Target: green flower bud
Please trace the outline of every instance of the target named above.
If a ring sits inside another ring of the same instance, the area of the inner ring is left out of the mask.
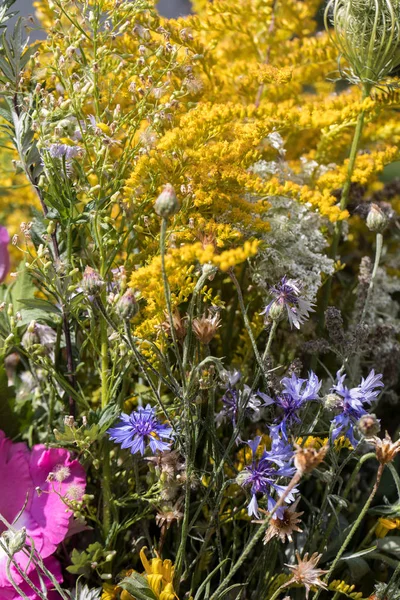
[[[375,204],[371,204],[366,221],[367,226],[372,232],[381,233],[383,232],[387,225],[389,220],[385,213],[381,209],[380,207]]]
[[[22,527],[20,530],[14,533],[8,531],[8,549],[11,555],[13,555],[20,551],[24,548],[26,540],[26,528]]]
[[[163,190],[156,200],[154,207],[156,214],[164,218],[168,218],[178,212],[180,208],[180,203],[176,196],[174,188],[171,184],[166,184]]]
[[[94,269],[89,266],[86,266],[81,284],[82,288],[86,292],[90,295],[95,295],[102,291],[105,284],[98,273]]]
[[[116,305],[116,311],[122,319],[129,319],[136,315],[139,309],[137,301],[134,293],[132,289],[128,289],[118,301]]]

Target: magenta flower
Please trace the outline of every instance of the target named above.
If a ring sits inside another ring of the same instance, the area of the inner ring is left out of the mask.
[[[52,556],[58,546],[67,536],[73,514],[64,500],[79,500],[85,491],[85,471],[77,460],[71,460],[70,453],[64,449],[47,448],[43,445],[37,445],[30,451],[24,443],[14,443],[5,437],[4,432],[0,431],[0,479],[2,486],[0,497],[0,514],[18,531],[25,526],[27,534],[27,544],[31,537],[36,549],[48,568],[58,581],[62,581],[61,571],[57,562]],[[8,557],[4,550],[0,548],[0,598],[10,600],[19,598],[7,576],[7,567]],[[29,555],[21,551],[14,555],[15,560],[34,582],[38,582],[35,566],[29,560]],[[23,580],[15,568],[11,566],[12,578],[31,600],[37,600],[38,596]],[[0,521],[0,535],[7,527]],[[50,590],[52,586],[49,581],[44,580]],[[16,518],[25,505],[21,517]]]
[[[10,268],[10,257],[8,249],[8,245],[10,241],[10,237],[6,228],[0,225],[0,284],[4,281],[7,275]]]

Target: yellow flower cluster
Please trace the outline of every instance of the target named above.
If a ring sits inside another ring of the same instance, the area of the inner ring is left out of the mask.
[[[178,599],[173,587],[174,567],[171,560],[163,560],[157,556],[149,560],[146,555],[147,548],[143,547],[140,552],[140,558],[145,570],[143,574],[149,585],[157,600],[173,600]],[[114,600],[119,597],[123,600],[135,600],[131,594],[117,586],[110,584],[104,584],[102,596],[102,600]]]
[[[400,518],[390,518],[382,517],[378,519],[375,531],[377,538],[384,538],[388,532],[393,530],[400,529]]]

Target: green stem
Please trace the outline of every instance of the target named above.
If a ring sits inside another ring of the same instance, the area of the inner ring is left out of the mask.
[[[175,330],[173,324],[173,318],[170,288],[166,271],[165,260],[165,250],[168,219],[164,217],[161,223],[160,246],[161,265],[162,277],[169,321],[170,325],[171,335],[182,381],[182,387],[185,388],[185,374],[181,358]]]
[[[359,114],[357,119],[356,126],[350,150],[349,160],[346,179],[342,189],[340,204],[340,208],[343,212],[347,207],[350,193],[352,178],[354,171],[357,154],[362,135],[365,118],[365,110],[362,110]],[[324,314],[329,304],[331,294],[332,280],[331,276],[325,284],[324,293],[321,304],[320,327],[322,330],[324,322]],[[337,254],[342,231],[342,221],[336,221],[331,249],[331,256],[335,261]],[[371,88],[369,84],[363,83],[362,102],[369,96]]]
[[[367,512],[375,496],[381,479],[384,468],[384,464],[380,464],[378,470],[376,480],[369,496],[364,506],[360,512],[351,529],[338,552],[325,578],[326,584],[328,581],[345,551]],[[319,589],[314,596],[312,600],[318,600],[322,589]]]
[[[364,321],[372,298],[375,282],[380,261],[382,253],[383,243],[383,237],[382,233],[377,233],[376,238],[376,245],[374,265],[368,290],[366,301],[363,310],[361,318],[361,322]]]
[[[370,453],[366,454],[357,462],[355,467],[341,496],[343,500],[347,499],[348,495],[353,488],[355,480],[362,466],[366,460],[377,457],[374,451]],[[326,532],[319,548],[319,553],[323,552],[326,544],[331,534],[338,516],[343,506],[339,505],[336,510],[336,512],[332,514],[326,530]]]
[[[299,482],[301,478],[300,474],[296,473],[288,485],[283,494],[278,500],[274,507],[258,530],[247,544],[241,555],[223,581],[211,597],[210,600],[218,600],[221,594],[225,589],[234,575],[241,567],[251,554],[253,550],[263,537],[269,525],[271,519],[279,507],[282,506],[286,498],[291,491]]]
[[[235,286],[238,296],[239,303],[242,313],[245,326],[250,339],[257,362],[263,376],[264,374],[264,364],[258,350],[256,342],[251,327],[247,314],[246,308],[244,302],[243,295],[238,281],[232,269],[229,274]]]

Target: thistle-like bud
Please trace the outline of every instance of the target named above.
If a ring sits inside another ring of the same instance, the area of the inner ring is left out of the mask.
[[[178,199],[176,196],[174,188],[171,184],[166,184],[163,190],[156,200],[154,206],[155,211],[157,215],[164,218],[168,218],[178,212],[180,208],[180,204]]]
[[[335,33],[334,40],[342,55],[350,65],[349,79],[354,82],[360,82],[372,86],[386,79],[396,67],[400,65],[400,13],[398,0],[330,0],[325,13],[325,24],[328,30],[329,15],[332,14],[332,21]]]
[[[375,414],[364,414],[359,420],[357,424],[359,430],[365,437],[369,437],[376,436],[380,429],[380,422],[377,418]]]
[[[366,221],[367,226],[372,232],[381,233],[385,230],[389,220],[385,213],[381,209],[377,204],[371,204]]]
[[[283,318],[285,310],[285,309],[284,305],[280,303],[274,302],[271,306],[268,313],[268,318],[273,321],[279,321]]]
[[[84,291],[91,295],[95,295],[102,291],[104,286],[104,282],[98,273],[94,269],[89,266],[86,266],[83,276],[81,284]]]
[[[9,552],[12,556],[19,552],[24,548],[27,536],[25,527],[23,527],[14,533],[10,531],[7,532],[7,536],[8,548]]]
[[[122,319],[129,319],[136,315],[139,309],[137,301],[133,290],[129,288],[122,296],[118,301],[116,305],[116,311]]]

